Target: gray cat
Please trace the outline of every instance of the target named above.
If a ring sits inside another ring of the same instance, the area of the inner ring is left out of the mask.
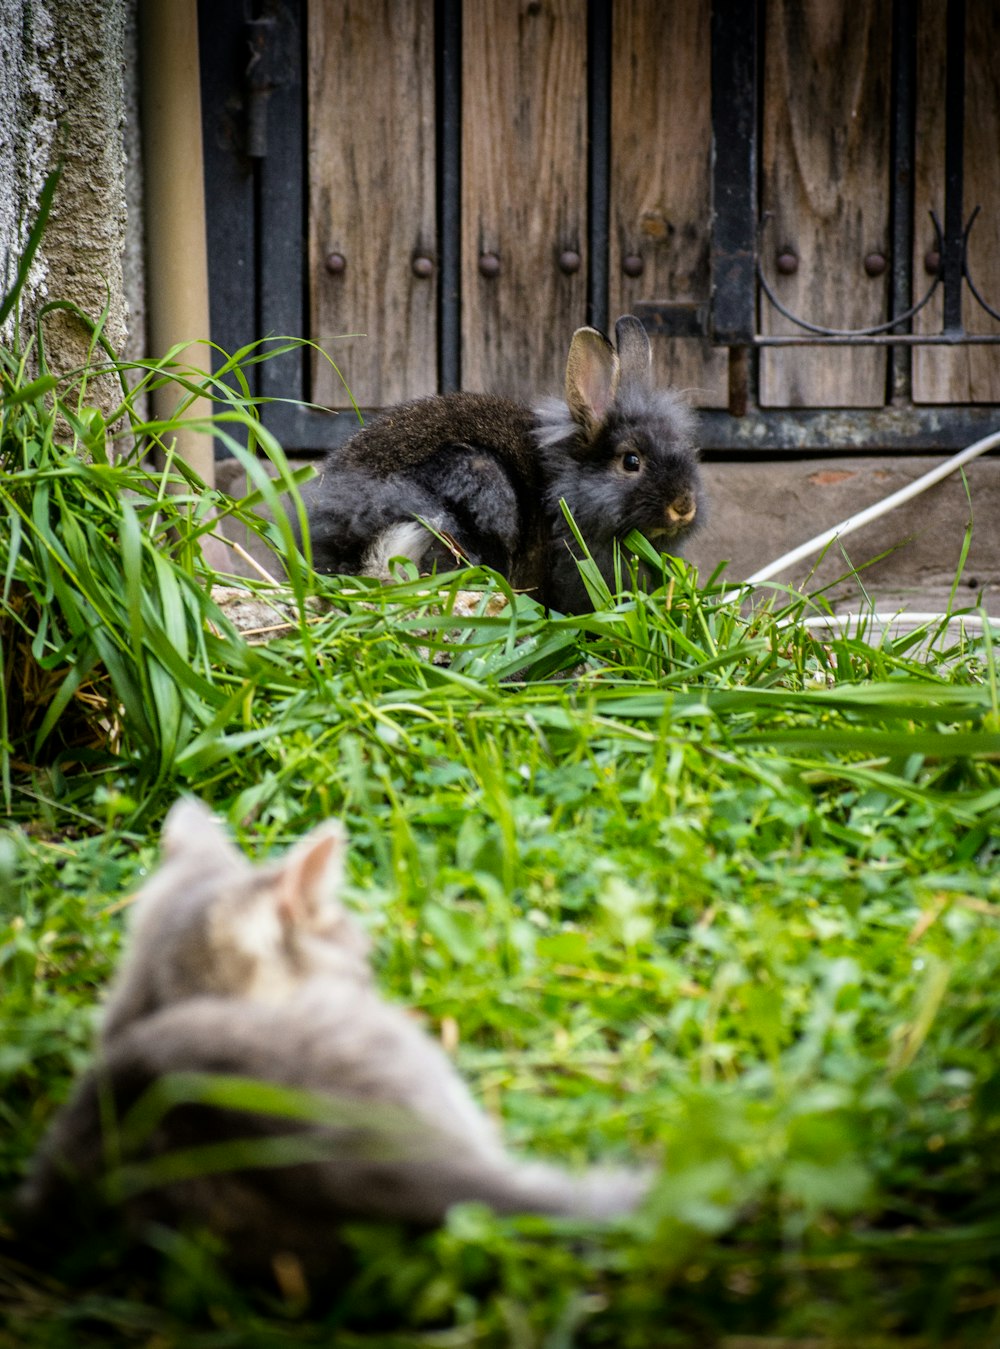
[[[312,831],[279,862],[252,867],[201,803],[187,798],[173,806],[163,832],[163,862],[136,898],[127,957],[109,995],[97,1059],[55,1120],[34,1162],[20,1205],[24,1224],[44,1232],[71,1211],[81,1190],[97,1188],[122,1141],[118,1124],[152,1084],[169,1074],[218,1073],[312,1093],[307,1119],[181,1102],[165,1112],[141,1146],[138,1161],[160,1160],[173,1151],[250,1138],[267,1149],[283,1138],[294,1154],[248,1161],[238,1171],[220,1169],[147,1188],[126,1199],[125,1213],[137,1228],[150,1219],[205,1225],[223,1237],[236,1265],[267,1269],[278,1256],[291,1255],[310,1273],[328,1272],[335,1259],[337,1223],[350,1218],[397,1220],[422,1226],[437,1224],[457,1201],[480,1201],[501,1214],[536,1213],[606,1221],[638,1204],[651,1178],[639,1171],[594,1169],[580,1174],[511,1158],[444,1052],[404,1009],[382,999],[372,982],[366,935],[338,901],[345,833],[333,822]]]
[[[612,584],[614,548],[633,528],[674,552],[703,516],[693,415],[675,392],[652,388],[650,342],[639,319],[625,314],[616,324],[617,351],[597,329],[582,327],[573,335],[566,367],[565,399],[546,399],[534,407],[497,396],[463,392],[422,399],[388,410],[324,459],[319,477],[304,486],[314,564],[319,571],[385,577],[393,555],[404,555],[424,569],[454,567],[457,557],[493,567],[549,607],[569,614],[592,608],[575,560],[581,553],[559,505],[563,498],[606,581]]]

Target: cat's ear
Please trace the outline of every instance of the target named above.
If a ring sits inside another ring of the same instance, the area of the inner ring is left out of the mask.
[[[181,797],[171,808],[166,816],[161,835],[161,847],[165,859],[175,859],[185,854],[197,854],[214,853],[238,856],[222,824],[203,802],[193,797]]]
[[[342,885],[347,837],[345,829],[339,821],[331,820],[313,830],[294,846],[281,864],[277,884],[278,914],[284,924],[291,925],[308,921],[336,907]]]

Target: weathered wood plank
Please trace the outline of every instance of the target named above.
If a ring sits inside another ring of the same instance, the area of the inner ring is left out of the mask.
[[[771,215],[762,235],[762,264],[778,298],[794,314],[818,325],[847,329],[875,324],[887,317],[889,238],[888,224],[889,172],[890,6],[877,0],[771,0],[767,8],[763,157],[763,209]],[[886,358],[883,351],[866,348],[831,350],[772,350],[761,353],[761,403],[769,407],[880,406],[886,394]],[[772,334],[799,331],[761,296],[761,332]],[[780,252],[794,254],[798,265],[794,274],[780,274],[775,263]],[[865,272],[865,257],[875,254],[887,259],[885,271],[874,277]]]
[[[309,243],[312,334],[337,362],[360,406],[377,407],[437,390],[434,0],[311,0],[309,7]],[[312,400],[333,407],[350,406],[337,374],[321,356],[314,358]],[[326,261],[333,254],[343,259],[343,270],[330,272]],[[345,332],[366,336],[334,340]]]
[[[561,389],[571,331],[585,321],[587,260],[586,75],[586,0],[477,0],[463,9],[462,262],[462,385],[468,389],[490,388],[527,396]],[[580,260],[575,270],[565,271],[572,253]]]
[[[675,0],[670,5],[653,0],[616,0],[613,13],[609,305],[611,317],[630,311],[638,301],[695,302],[708,300],[710,285],[709,262],[711,205],[710,7],[699,0]],[[658,380],[688,390],[695,406],[725,406],[727,399],[727,354],[698,339],[654,339],[654,369]]]
[[[969,237],[968,265],[978,290],[994,309],[1000,310],[1000,178],[996,165],[1000,138],[1000,12],[994,0],[967,0],[966,24],[964,172],[964,210],[966,221],[977,204],[982,208]],[[916,214],[913,264],[915,298],[924,292],[930,280],[924,261],[935,246],[935,232],[928,213],[933,209],[943,224],[945,181],[945,5],[921,5],[917,58],[918,93],[914,209]],[[953,403],[1000,402],[1000,347],[972,347],[915,348],[913,359],[913,397],[917,403]],[[966,290],[963,295],[962,320],[969,333],[1000,333],[1000,323],[990,318]],[[938,293],[913,321],[915,332],[941,331],[943,298]]]

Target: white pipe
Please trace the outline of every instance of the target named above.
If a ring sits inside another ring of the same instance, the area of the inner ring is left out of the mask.
[[[741,586],[726,593],[721,602],[725,603],[739,596],[746,587],[754,586],[806,557],[810,556],[838,538],[846,536],[924,491],[974,458],[1000,445],[1000,432],[995,432],[972,444],[898,491],[857,513],[775,560],[750,576]]]
[[[945,623],[949,625],[955,624],[982,631],[987,623],[991,626],[1000,626],[1000,620],[987,615],[975,614],[947,614],[939,612],[919,612],[902,610],[896,612],[858,611],[839,614],[815,615],[800,620],[798,625],[810,629],[820,629],[826,627],[858,625],[859,630],[869,624],[885,627],[903,625],[915,629],[919,627]]]

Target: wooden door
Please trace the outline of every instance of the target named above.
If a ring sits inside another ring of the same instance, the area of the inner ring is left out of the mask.
[[[761,262],[777,299],[795,315],[822,327],[849,330],[877,327],[890,318],[890,137],[891,7],[880,0],[769,0],[766,11]],[[967,219],[978,208],[977,222],[969,234],[967,267],[982,294],[1000,301],[1000,180],[995,151],[1000,141],[1000,11],[993,0],[965,0],[964,196]],[[946,3],[911,6],[917,40],[914,149],[912,290],[906,302],[916,306],[940,264],[940,243],[932,219],[945,217]],[[886,350],[861,347],[849,350],[766,350],[761,361],[761,404],[786,407],[882,407],[889,397]],[[914,347],[912,359],[912,400],[917,404],[996,403],[1000,398],[1000,361],[996,347],[972,344]],[[965,290],[961,323],[968,334],[1000,333],[1000,324]],[[939,290],[914,319],[917,334],[941,333],[944,304]],[[761,303],[761,332],[771,334],[803,332],[772,305]]]
[[[609,312],[613,315],[630,312],[638,305],[661,299],[675,305],[695,305],[706,300],[710,290],[711,200],[711,128],[710,6],[697,0],[658,4],[645,0],[618,0],[612,15],[611,119],[610,150]],[[660,337],[653,343],[656,378],[684,389],[699,407],[724,407],[727,394],[727,354],[706,341],[687,337]]]
[[[966,222],[977,212],[968,236],[967,270],[974,285],[995,311],[1000,309],[1000,9],[995,0],[966,0],[965,124],[963,137],[964,213]],[[925,4],[921,7],[917,56],[919,71],[914,204],[916,219],[913,265],[917,293],[922,289],[940,258],[931,212],[942,218],[945,192],[942,169],[945,160],[946,54],[946,6]],[[914,399],[916,403],[939,404],[1000,403],[1000,357],[997,347],[984,345],[918,348],[914,354]],[[1000,323],[980,305],[967,286],[962,301],[962,324],[970,333],[1000,333]],[[942,329],[942,299],[938,293],[915,320],[916,331],[928,333]]]
[[[604,33],[595,41],[586,0],[477,0],[461,7],[460,374],[462,387],[499,389],[527,397],[560,389],[571,332],[590,319],[605,323],[649,294],[694,302],[707,292],[710,218],[709,7],[701,0],[617,0]],[[332,408],[350,406],[340,372],[360,405],[375,407],[438,389],[439,248],[436,230],[435,93],[435,7],[431,0],[385,0],[372,4],[309,0],[309,273],[312,332],[323,350],[313,357],[313,398]],[[603,61],[610,64],[610,230],[600,262],[592,257],[592,154],[588,142],[590,70]],[[724,403],[726,359],[705,340],[676,339],[656,345],[659,375],[692,390],[704,405]],[[595,315],[590,281],[596,264],[609,275],[608,295]]]
[[[480,0],[462,10],[461,381],[466,388],[500,388],[523,396],[560,387],[570,333],[585,315],[587,264],[587,31],[586,0]]]
[[[351,406],[345,382],[360,406],[377,407],[437,391],[437,240],[433,0],[311,0],[307,10],[309,270],[311,332],[318,347],[313,356],[312,399],[334,409]]]
[[[764,41],[761,262],[777,298],[791,312],[816,325],[842,330],[876,326],[888,318],[890,8],[881,0],[769,0]],[[886,399],[886,356],[884,350],[859,348],[844,350],[764,350],[760,370],[761,404],[782,407],[880,407]],[[768,303],[761,308],[761,331],[767,335],[803,331]]]
[[[969,237],[962,321],[971,335],[1000,336],[1000,202],[1000,7],[988,0],[201,0],[209,207],[213,334],[227,350],[267,334],[306,337],[311,345],[261,365],[255,376],[267,423],[293,452],[337,445],[356,425],[351,404],[367,410],[450,388],[491,389],[525,397],[559,391],[571,333],[586,322],[608,330],[620,312],[638,312],[652,334],[656,377],[683,389],[701,410],[705,446],[742,452],[938,449],[989,430],[1000,395],[1000,346],[933,346],[889,346],[885,328],[934,281],[926,272],[936,241],[929,213],[944,214],[946,165],[964,116],[964,219],[981,207]],[[943,311],[938,293],[913,320],[903,339],[939,331]],[[835,335],[876,330],[871,346]]]

